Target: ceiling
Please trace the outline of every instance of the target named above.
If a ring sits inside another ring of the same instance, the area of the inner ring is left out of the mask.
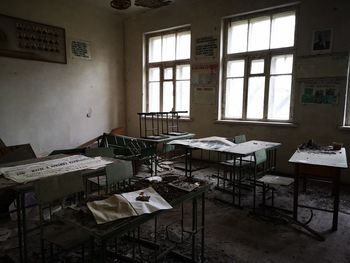
[[[125,15],[129,15],[146,12],[146,11],[151,10],[153,9],[151,8],[137,6],[135,6],[135,0],[131,0],[131,5],[128,9],[122,10],[118,10],[111,7],[110,4],[111,0],[84,0],[91,4],[101,8],[103,8],[118,14]],[[173,2],[176,0],[172,0]]]

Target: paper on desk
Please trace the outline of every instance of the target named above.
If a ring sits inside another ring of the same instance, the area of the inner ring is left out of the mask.
[[[101,224],[113,221],[119,219],[155,212],[159,210],[168,209],[173,208],[151,187],[145,189],[137,191],[121,194],[123,195],[114,195],[106,199],[98,201],[88,202],[87,205],[96,220],[97,224]],[[142,191],[146,196],[150,196],[149,202],[141,201],[136,201],[136,196],[137,198]]]
[[[71,156],[28,164],[20,165],[9,167],[4,167],[0,168],[0,174],[3,174],[5,178],[12,180],[18,183],[24,183],[55,175],[88,169],[97,169],[106,165],[113,162],[102,159],[103,158],[99,157],[92,158],[80,155]]]
[[[101,224],[124,218],[138,215],[134,209],[131,205],[123,196],[119,195],[113,195],[107,199],[96,201],[86,203],[88,207],[92,213],[97,223],[97,224]]]
[[[225,151],[230,148],[236,146],[236,144],[229,140],[225,138],[216,136],[211,136],[213,137],[207,137],[199,139],[194,139],[178,140],[174,140],[168,143],[168,144],[179,145],[189,146],[189,147],[202,149],[206,150]]]
[[[170,209],[172,209],[172,206],[165,200],[151,187],[145,189],[137,191],[122,194],[123,197],[129,201],[132,206],[136,211],[139,215],[147,213],[151,213],[155,212],[159,210]],[[142,191],[143,192],[145,196],[150,196],[150,198],[148,202],[142,201],[137,201],[136,199],[139,195]]]

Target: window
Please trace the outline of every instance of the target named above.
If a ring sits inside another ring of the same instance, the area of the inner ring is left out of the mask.
[[[262,121],[291,121],[291,105],[293,72],[295,24],[296,16],[294,10],[287,10],[280,12],[273,12],[256,15],[243,16],[232,18],[225,20],[225,36],[223,66],[223,82],[221,95],[222,99],[220,118],[225,120]]]
[[[189,28],[181,28],[181,29],[146,35],[146,47],[147,51],[146,60],[146,76],[147,82],[144,100],[145,106],[147,112],[157,112],[161,111],[166,112],[174,110],[177,111],[188,111],[181,116],[189,116],[190,104],[190,74],[191,33]]]

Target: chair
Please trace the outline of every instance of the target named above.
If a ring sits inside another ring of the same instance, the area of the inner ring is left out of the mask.
[[[63,208],[69,197],[75,196],[75,197],[84,191],[83,180],[80,173],[69,173],[58,176],[53,176],[41,179],[35,183],[35,191],[39,207],[40,225],[40,232],[41,248],[42,262],[45,262],[45,242],[50,243],[50,255],[52,260],[54,246],[65,251],[71,251],[81,246],[82,248],[82,258],[84,261],[84,244],[90,241],[90,237],[85,232],[78,230],[80,229],[65,224],[61,221],[54,219],[53,206],[58,204]]]
[[[271,207],[274,208],[274,193],[277,187],[283,186],[285,187],[290,185],[294,183],[294,179],[286,177],[274,175],[264,175],[262,178],[258,179],[258,182],[262,183],[262,191],[263,189],[262,197],[262,201],[263,207],[265,210],[266,204],[266,192],[270,190],[271,190]]]
[[[108,193],[114,186],[114,191],[115,189],[120,188],[120,184],[123,183],[123,187],[127,181],[129,185],[131,180],[133,176],[133,168],[132,163],[131,161],[123,160],[117,160],[112,164],[106,167],[106,181],[105,186]]]
[[[256,195],[257,177],[259,176],[263,177],[265,174],[266,169],[265,164],[267,159],[266,150],[264,149],[260,149],[262,150],[259,150],[254,153],[253,172],[253,211],[255,211],[256,205]]]

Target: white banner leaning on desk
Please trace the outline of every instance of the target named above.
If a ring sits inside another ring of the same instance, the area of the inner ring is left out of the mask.
[[[159,210],[172,209],[172,206],[165,200],[151,187],[145,189],[137,191],[125,193],[120,195],[115,194],[108,198],[103,200],[88,202],[87,205],[90,210],[95,218],[97,224],[101,224],[128,217],[151,213],[155,212]],[[149,197],[148,201],[140,201],[136,198],[140,196],[140,192],[144,196]]]
[[[12,180],[18,183],[25,183],[47,177],[66,173],[88,169],[97,169],[103,167],[108,164],[113,162],[105,160],[100,157],[91,158],[81,155],[74,155],[57,159],[51,160],[28,164],[15,166],[11,167],[4,167],[0,168],[0,174],[3,174],[5,178]]]

